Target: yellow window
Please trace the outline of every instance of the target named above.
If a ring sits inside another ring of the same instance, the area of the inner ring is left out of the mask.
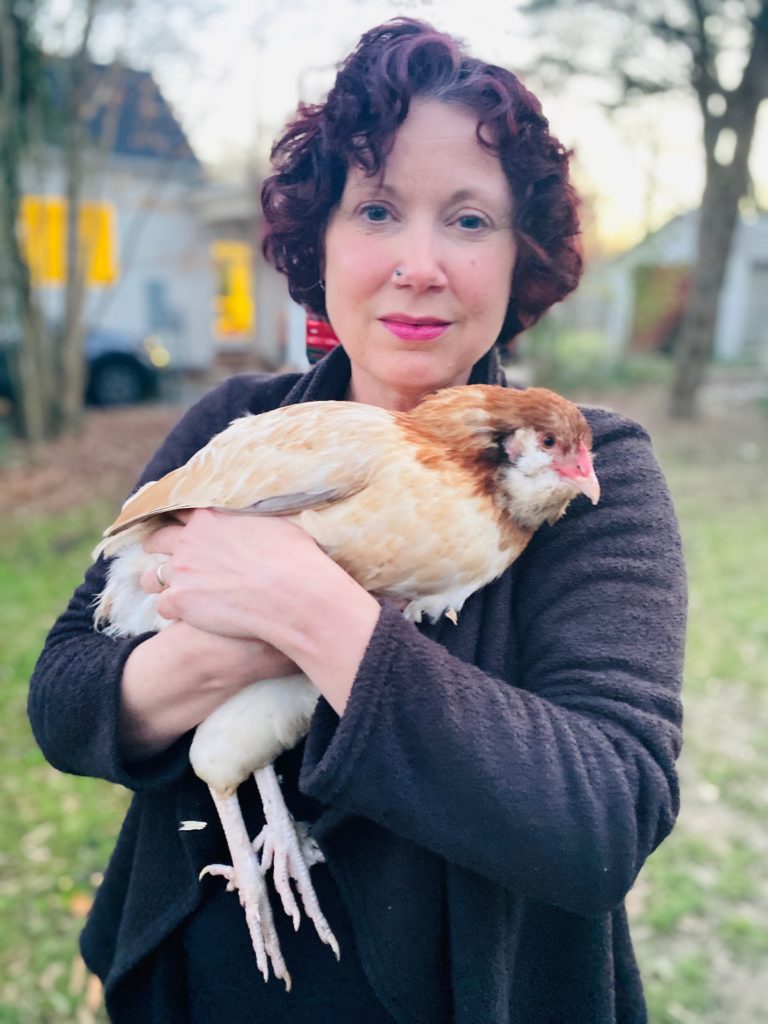
[[[239,241],[220,240],[213,243],[210,251],[216,270],[217,287],[214,302],[214,317],[213,328],[215,336],[222,340],[246,340],[250,338],[254,325],[253,279],[252,274],[253,249],[250,244]]]
[[[115,248],[115,209],[110,203],[85,203],[81,204],[79,216],[79,235],[84,254],[86,273],[86,286],[113,285],[119,276]]]
[[[52,196],[24,196],[21,203],[19,232],[22,248],[30,270],[32,284],[36,286],[61,286],[67,280],[67,203],[64,198]],[[79,241],[83,257],[86,286],[102,286],[115,284],[119,273],[116,252],[116,215],[112,204],[101,202],[82,202],[79,211]]]

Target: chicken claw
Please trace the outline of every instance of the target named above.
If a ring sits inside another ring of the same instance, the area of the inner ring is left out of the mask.
[[[312,921],[320,939],[331,947],[337,961],[340,957],[340,949],[336,938],[321,910],[309,873],[310,866],[325,860],[316,842],[310,837],[305,824],[295,822],[285,804],[274,769],[271,764],[253,773],[261,796],[266,824],[253,842],[253,849],[262,853],[261,864],[262,875],[272,866],[275,888],[281,899],[285,913],[293,920],[294,930],[298,930],[301,914],[289,881],[294,880],[308,918]]]
[[[218,812],[232,857],[232,866],[213,864],[204,867],[200,873],[201,880],[205,875],[224,877],[227,881],[227,891],[237,891],[246,919],[258,967],[265,981],[269,980],[269,965],[271,964],[275,977],[284,981],[287,991],[291,990],[291,978],[284,961],[276,931],[263,873],[246,831],[236,794],[225,796],[211,788],[211,793]]]

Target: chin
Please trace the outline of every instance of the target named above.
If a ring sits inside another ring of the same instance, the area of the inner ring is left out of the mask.
[[[437,349],[427,351],[408,351],[401,353],[391,360],[386,368],[382,367],[380,378],[386,385],[394,390],[410,393],[417,392],[425,394],[443,388],[468,382],[471,373],[472,365],[452,364],[446,365],[445,355]]]

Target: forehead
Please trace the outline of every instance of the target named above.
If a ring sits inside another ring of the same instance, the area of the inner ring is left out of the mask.
[[[381,174],[369,177],[360,167],[350,167],[344,191],[358,193],[384,190],[397,194],[406,189],[410,194],[416,186],[425,191],[461,193],[460,198],[471,198],[475,196],[506,205],[511,205],[511,189],[497,155],[480,143],[477,137],[477,118],[473,112],[464,107],[435,100],[424,99],[413,101],[406,119],[396,133]]]

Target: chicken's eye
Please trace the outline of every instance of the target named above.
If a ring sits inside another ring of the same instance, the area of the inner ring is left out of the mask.
[[[555,444],[555,439],[554,435],[550,434],[545,434],[542,439],[542,443],[543,447],[548,448],[552,448]]]

